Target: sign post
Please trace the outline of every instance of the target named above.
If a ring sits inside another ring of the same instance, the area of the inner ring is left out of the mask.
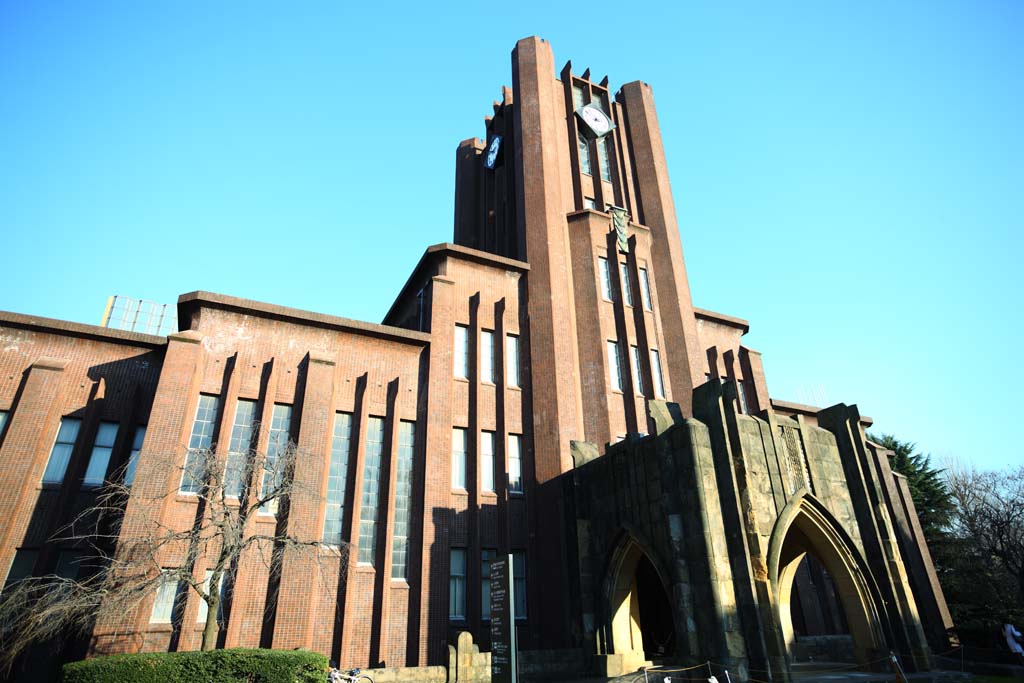
[[[511,553],[502,558],[493,560],[490,566],[490,575],[491,587],[490,591],[491,673],[492,683],[517,683],[517,655],[514,604],[513,560]]]

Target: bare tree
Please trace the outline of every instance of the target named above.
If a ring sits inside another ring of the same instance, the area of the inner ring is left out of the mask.
[[[175,606],[183,604],[180,592],[193,591],[208,606],[202,638],[202,650],[215,649],[220,627],[221,587],[226,578],[230,587],[242,553],[256,553],[271,572],[279,572],[286,557],[305,561],[320,569],[321,547],[319,536],[302,538],[287,529],[289,507],[299,499],[304,506],[319,504],[319,490],[294,476],[300,451],[291,443],[271,445],[267,453],[251,451],[222,455],[211,449],[189,449],[183,462],[172,456],[161,462],[148,458],[144,468],[145,481],[127,482],[126,467],[98,493],[95,503],[80,513],[51,540],[86,550],[77,579],[52,576],[29,578],[4,588],[0,598],[0,669],[10,667],[19,655],[34,644],[89,633],[97,623],[123,623],[162,587],[170,583],[178,593]],[[166,503],[184,493],[196,496],[195,520],[178,528],[165,518]],[[277,515],[274,533],[255,533],[251,521],[259,514]],[[195,576],[199,557],[204,557],[208,576]],[[347,567],[347,548],[341,547],[340,572]],[[180,621],[180,609],[173,610]]]
[[[980,471],[972,467],[953,466],[948,471],[949,486],[956,503],[953,533],[971,544],[983,555],[995,559],[1014,579],[1018,590],[1017,604],[1024,604],[1024,466],[1005,472]]]

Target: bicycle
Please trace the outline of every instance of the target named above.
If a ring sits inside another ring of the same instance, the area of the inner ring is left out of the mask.
[[[369,674],[361,673],[361,669],[358,668],[347,671],[340,670],[332,667],[329,671],[327,679],[329,683],[374,683],[373,679]]]

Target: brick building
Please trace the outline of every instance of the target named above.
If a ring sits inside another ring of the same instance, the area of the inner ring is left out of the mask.
[[[294,473],[322,493],[320,502],[256,518],[253,532],[283,524],[294,534],[349,550],[322,549],[325,580],[311,581],[306,566],[284,563],[275,582],[258,556],[244,556],[229,580],[221,636],[223,646],[311,648],[351,666],[442,664],[458,631],[469,631],[486,650],[488,562],[498,554],[514,554],[520,646],[525,649],[577,648],[599,657],[608,671],[623,670],[655,655],[723,661],[784,681],[802,636],[839,631],[864,666],[892,647],[920,669],[951,626],[904,480],[889,470],[886,453],[863,437],[870,420],[842,404],[824,411],[771,398],[759,353],[742,344],[746,321],[693,307],[652,92],[645,82],[626,83],[616,92],[567,65],[558,73],[547,42],[527,37],[512,52],[512,81],[486,122],[486,138],[465,140],[457,148],[454,241],[428,248],[380,325],[203,292],[178,298],[178,332],[159,337],[6,313],[0,320],[0,568],[12,579],[72,571],[83,549],[46,542],[110,477],[130,475],[140,496],[175,485],[156,464],[166,456],[186,460],[190,442],[227,450],[234,436],[250,433],[255,450],[286,437],[303,453]],[[198,648],[200,601],[192,593],[171,614],[157,597],[117,623],[97,623],[88,646],[90,653]],[[168,525],[188,525],[195,517],[196,498],[183,486],[161,514]],[[122,534],[130,534],[144,519],[129,501]],[[207,559],[200,555],[192,571],[202,578]],[[168,553],[166,567],[184,561]]]

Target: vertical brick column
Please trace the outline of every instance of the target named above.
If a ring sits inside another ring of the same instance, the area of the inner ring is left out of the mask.
[[[558,91],[561,87],[555,79],[554,60],[550,45],[540,38],[531,37],[518,41],[512,58],[516,140],[515,163],[519,191],[517,217],[519,233],[525,238],[527,260],[531,267],[527,286],[530,321],[531,372],[533,379],[534,404],[546,408],[534,415],[534,460],[537,480],[543,483],[572,468],[569,441],[583,437],[578,350],[568,228],[565,212],[568,201],[563,195],[563,149],[566,145],[565,111]]]
[[[319,496],[326,473],[330,442],[335,360],[323,354],[311,352],[308,357],[294,475],[295,489],[290,498],[288,510],[288,533],[301,541],[317,541],[321,539],[323,502]],[[273,642],[274,649],[313,648],[313,621],[323,587],[317,559],[309,554],[319,551],[307,550],[286,553],[283,561]]]
[[[20,398],[9,416],[6,436],[0,449],[0,461],[5,465],[0,470],[0,490],[17,493],[0,497],[0,518],[6,522],[0,542],[0,576],[5,577],[21,538],[19,531],[24,529],[32,513],[32,500],[36,495],[48,457],[59,427],[61,400],[61,387],[66,361],[53,358],[41,358],[31,365],[23,382]]]
[[[702,361],[703,355],[699,346],[691,297],[663,146],[651,88],[648,84],[636,81],[623,86],[618,99],[624,105],[633,156],[633,164],[639,199],[640,222],[650,228],[653,275],[660,295],[657,305],[666,339],[674,341],[663,350],[664,366],[669,399],[678,402],[686,415],[691,412],[692,389],[703,382]]]
[[[762,360],[761,353],[757,351],[744,346],[740,346],[740,361],[746,378],[754,390],[754,400],[757,404],[749,406],[752,414],[761,411],[767,411],[770,407],[770,402]]]

